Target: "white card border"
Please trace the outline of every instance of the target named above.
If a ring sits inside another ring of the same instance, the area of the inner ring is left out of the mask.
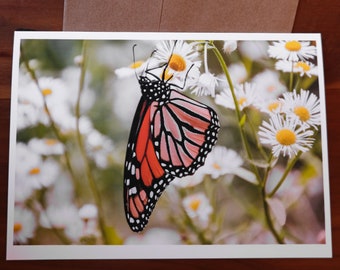
[[[328,164],[328,155],[325,94],[324,72],[322,52],[321,34],[243,33],[156,33],[134,32],[36,32],[26,31],[24,32],[15,32],[14,38],[12,72],[12,84],[11,107],[8,188],[7,243],[7,260],[67,259],[153,259],[198,258],[327,258],[332,257],[331,217]],[[287,40],[291,39],[306,40],[315,40],[317,44],[317,51],[319,74],[318,78],[322,123],[321,127],[322,141],[322,150],[325,220],[326,244],[302,244],[272,245],[268,244],[258,245],[166,245],[106,246],[102,245],[90,246],[73,245],[69,246],[62,245],[58,246],[50,245],[36,246],[28,245],[24,246],[13,245],[13,231],[9,228],[13,228],[14,196],[14,170],[15,156],[13,151],[16,141],[17,92],[18,80],[18,68],[20,49],[20,43],[22,39],[46,39],[75,40],[79,39],[96,40],[124,39],[131,40],[191,39],[240,40]]]

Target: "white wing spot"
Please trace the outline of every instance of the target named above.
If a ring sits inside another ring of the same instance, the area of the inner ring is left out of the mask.
[[[137,192],[137,188],[136,187],[132,187],[134,188],[129,189],[129,195],[136,194]]]

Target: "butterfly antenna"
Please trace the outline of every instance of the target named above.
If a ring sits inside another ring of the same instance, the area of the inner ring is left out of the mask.
[[[137,45],[138,44],[134,44],[132,48],[133,54],[133,63],[135,64],[136,63],[135,52],[135,48]],[[135,68],[134,67],[134,72],[137,80],[138,82],[138,76]]]
[[[174,45],[172,49],[171,54],[168,61],[165,66],[162,74],[162,79],[164,82],[165,77],[165,73],[167,68],[168,68],[170,62],[173,55],[174,50],[177,42],[177,40],[175,40],[174,43]],[[167,82],[172,79],[173,75],[171,75],[169,79],[168,78]]]
[[[192,64],[188,70],[185,76],[184,84],[183,85],[182,89],[186,88],[185,87],[185,86],[187,79],[189,73],[192,68],[193,68],[194,64]]]

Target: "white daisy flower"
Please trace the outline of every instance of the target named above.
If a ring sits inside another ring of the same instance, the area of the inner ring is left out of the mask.
[[[243,63],[239,62],[240,63],[235,63],[230,65],[228,68],[229,74],[232,81],[232,83],[235,87],[235,85],[244,83],[247,79],[248,77],[248,73]],[[219,82],[218,88],[220,91],[226,88],[228,88],[230,87],[225,75],[223,74],[219,74],[218,76],[217,74],[217,79]]]
[[[21,166],[16,166],[16,175],[17,173],[21,174],[25,174],[32,168],[32,164],[36,164],[40,162],[42,160],[41,159],[40,155],[35,152],[24,143],[20,142],[19,141],[16,145],[16,153],[15,159],[16,157],[16,163],[14,163]]]
[[[154,56],[162,64],[169,63],[169,68],[176,72],[184,72],[189,69],[191,64],[195,64],[195,65],[200,68],[201,62],[197,60],[198,56],[199,56],[198,52],[194,49],[192,45],[182,40],[173,41],[175,40],[170,40],[168,41],[162,41],[156,45],[156,50]]]
[[[59,180],[54,183],[53,188],[48,189],[45,194],[46,205],[69,205],[73,203],[75,199],[75,194],[76,192],[71,177],[68,172],[64,171],[62,171],[59,175],[58,179]]]
[[[123,67],[119,68],[114,71],[117,77],[121,79],[122,78],[126,78],[137,75],[137,76],[141,74],[145,70],[147,63],[147,62],[139,60],[131,64],[127,67]]]
[[[247,107],[256,104],[258,97],[258,95],[256,89],[254,85],[249,83],[244,83],[246,84],[236,85],[234,89],[236,97],[239,107],[240,111]],[[215,100],[216,104],[218,104],[227,108],[234,109],[235,109],[235,104],[232,95],[231,90],[229,88],[222,90],[221,94],[217,94]]]
[[[24,104],[32,104],[30,96],[33,92],[37,92],[37,88],[33,82],[29,72],[27,72],[26,67],[23,63],[22,66],[20,70],[19,71],[18,90],[18,100]]]
[[[103,135],[99,132],[96,130],[92,130],[87,136],[85,142],[85,146],[88,153],[89,157],[93,159],[96,165],[101,168],[106,168],[109,164],[110,159],[113,159],[112,155],[114,151],[114,147],[113,143],[107,136]]]
[[[44,125],[48,126],[52,123],[50,123],[50,117],[51,116],[52,119],[59,129],[64,130],[66,130],[70,128],[70,126],[75,126],[76,118],[71,111],[69,106],[65,103],[64,103],[57,106],[52,106],[48,108],[50,115],[47,112],[47,111],[42,108],[41,109],[39,113],[39,122]]]
[[[65,84],[61,79],[57,79],[49,77],[43,77],[39,79],[39,85],[41,93],[44,97],[46,101],[46,103],[49,108],[53,106],[58,106],[66,102],[68,97],[68,92],[67,88]]]
[[[212,178],[216,179],[223,175],[236,175],[243,179],[252,183],[255,183],[256,181],[255,175],[249,171],[241,167],[243,164],[243,159],[239,156],[237,152],[231,149],[228,149],[225,147],[217,145],[213,148],[211,152],[207,157],[205,164],[202,168],[205,174],[209,174]]]
[[[313,63],[306,61],[298,61],[298,62],[294,64],[294,69],[296,69],[300,74],[300,76],[304,76],[305,75],[309,77],[314,76],[318,76],[318,70],[317,65],[316,67]]]
[[[277,99],[269,100],[259,99],[259,100],[256,105],[256,107],[260,109],[260,111],[261,111],[268,114],[273,114],[281,113],[282,111],[282,105],[283,105],[282,101],[281,101]]]
[[[310,137],[314,134],[312,130],[306,130],[299,125],[299,122],[296,118],[292,119],[283,119],[282,115],[276,114],[272,114],[269,120],[269,122],[263,121],[258,133],[262,144],[271,146],[273,155],[277,157],[282,153],[283,157],[284,156],[288,155],[290,158],[296,155],[299,151],[306,152],[313,146],[314,138]]]
[[[192,45],[182,40],[175,41],[171,40],[169,41],[163,41],[157,44],[155,52],[151,60],[151,66],[158,67],[164,66],[168,63],[167,71],[166,69],[165,74],[165,80],[169,80],[170,83],[176,84],[179,88],[183,87],[185,82],[185,86],[189,87],[196,83],[199,77],[199,69],[201,65],[201,61],[197,60],[199,55]],[[161,69],[160,74],[156,74],[161,77],[163,76],[163,69]]]
[[[78,213],[83,223],[83,230],[82,234],[83,236],[90,235],[96,235],[97,233],[97,221],[98,211],[97,207],[93,204],[85,204],[79,209]]]
[[[229,41],[224,41],[223,50],[226,54],[230,54],[231,53],[237,49],[237,41],[235,40],[227,40]]]
[[[28,148],[29,146],[32,150],[41,155],[60,155],[64,153],[64,146],[61,142],[56,139],[52,138],[44,138],[40,139],[36,138],[32,138],[28,143]]]
[[[269,45],[268,52],[270,57],[278,59],[281,59],[291,61],[296,61],[309,59],[314,58],[317,54],[316,47],[312,45],[311,46],[309,41],[302,41],[290,40],[288,41],[278,41],[272,42],[272,45]]]
[[[275,69],[281,71],[288,73],[292,72],[294,73],[298,73],[298,70],[295,68],[294,67],[296,62],[285,60],[278,60],[275,64]]]
[[[240,63],[231,64],[228,68],[229,73],[231,78],[234,85],[243,83],[247,80],[248,76],[248,73],[243,63],[240,62]]]
[[[183,205],[185,210],[188,215],[193,221],[198,223],[199,226],[204,228],[207,227],[210,215],[213,211],[213,208],[212,208],[208,199],[204,193],[200,192],[188,196],[183,199]]]
[[[46,203],[47,207],[45,210],[41,210],[39,219],[39,223],[42,227],[50,229],[55,228],[63,231],[68,238],[76,243],[78,242],[84,231],[84,224],[83,220],[79,216],[78,208],[73,204],[74,200],[74,187],[72,184],[72,182],[67,173],[61,173],[60,178],[55,183],[52,189],[48,189],[46,195]]]
[[[278,70],[280,70],[284,72],[288,72],[299,73],[301,77],[305,75],[309,77],[314,76],[318,76],[318,68],[312,63],[307,61],[303,61],[293,62],[285,60],[280,60],[276,62],[275,67]]]
[[[27,179],[23,177],[16,177],[15,182],[15,203],[21,204],[23,203],[33,194],[34,190],[34,189],[31,183],[27,181]]]
[[[254,77],[252,81],[255,85],[257,94],[260,100],[271,100],[275,99],[281,95],[281,94],[287,90],[286,86],[280,81],[279,73],[271,70],[265,70]]]
[[[60,171],[60,168],[58,163],[52,159],[46,159],[37,164],[32,164],[32,168],[28,171],[27,177],[27,181],[31,182],[34,188],[39,189],[46,187],[44,188],[51,186],[56,180]]]
[[[112,99],[112,111],[119,121],[121,126],[126,129],[130,129],[131,124],[130,122],[133,117],[140,98],[140,94],[141,90],[137,80],[125,79],[120,80],[114,80],[110,83],[114,89],[123,89],[120,91],[112,91],[113,98]]]
[[[283,99],[279,99],[283,102],[284,110],[288,117],[292,118],[296,118],[299,122],[299,124],[307,128],[311,126],[317,129],[321,123],[320,108],[320,102],[316,95],[307,90],[301,89],[299,95],[296,91],[284,93]]]
[[[85,204],[80,208],[78,212],[81,219],[83,220],[96,219],[98,214],[98,210],[96,206],[97,205],[91,204]]]
[[[73,67],[69,67],[62,70],[61,79],[65,85],[67,91],[65,99],[65,103],[72,109],[72,113],[74,109],[78,100],[79,90],[79,80],[81,71],[80,68]],[[80,102],[80,113],[83,114],[87,112],[93,105],[95,101],[95,92],[89,86],[91,79],[91,75],[88,71],[85,76]]]
[[[28,62],[28,64],[30,68],[30,69],[35,70],[36,70],[41,67],[41,62],[37,59],[30,59]]]
[[[44,104],[44,100],[45,100],[50,114],[53,120],[60,126],[69,119],[72,118],[72,114],[70,106],[70,92],[63,80],[49,77],[43,77],[39,79],[39,89],[36,84],[36,83],[32,81],[25,85],[20,86],[18,92],[18,99],[19,103],[26,104],[31,104],[34,106],[39,122],[45,125],[49,125],[50,121],[49,116],[45,108]],[[72,92],[76,92],[76,90]]]
[[[197,84],[192,92],[193,93],[199,96],[203,96],[202,95],[215,97],[215,90],[218,82],[216,77],[211,73],[210,72],[206,72],[202,74],[199,77]]]
[[[36,108],[33,104],[29,103],[23,103],[19,101],[18,103],[17,110],[17,129],[20,130],[37,125],[39,122],[39,109]]]
[[[60,112],[58,119],[54,119],[57,123],[63,134],[73,133],[76,129],[77,121],[76,117],[72,116],[67,113]],[[93,129],[93,125],[90,119],[86,116],[82,115],[79,119],[79,125],[80,133],[83,134],[89,134]]]
[[[18,166],[16,168],[16,182],[17,184],[27,181],[35,189],[40,189],[52,185],[56,179],[60,171],[60,168],[57,162],[52,159],[43,160],[40,155],[34,152],[25,145],[18,142],[16,150],[16,158]]]
[[[42,93],[40,93],[38,87],[37,89],[36,83],[31,80],[29,81],[24,80],[23,84],[19,82],[18,93],[18,102],[22,104],[31,104],[35,107],[40,109],[43,108],[43,97]]]
[[[16,206],[14,210],[14,222],[13,226],[14,236],[13,238],[14,244],[26,244],[29,240],[30,239],[34,237],[35,230],[37,225],[36,222],[34,215],[31,211],[21,207],[17,206]]]
[[[75,219],[80,220],[80,218],[78,214],[78,210],[74,205],[70,205],[66,204],[64,205],[49,205],[45,212],[42,212],[40,216],[40,225],[46,228],[50,228],[65,229],[73,223]]]
[[[238,43],[238,50],[240,51],[242,55],[254,61],[256,61],[267,58],[268,56],[267,52],[268,48],[268,42],[266,41],[243,41]]]

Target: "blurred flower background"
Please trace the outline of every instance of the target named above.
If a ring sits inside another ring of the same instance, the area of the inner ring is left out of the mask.
[[[49,245],[60,244],[229,244],[324,243],[323,171],[320,127],[321,123],[316,49],[314,41],[181,41],[177,43],[170,41],[136,41],[24,40],[21,45],[21,57],[19,71],[17,117],[17,143],[15,153],[15,195],[13,239],[15,244]],[[123,200],[123,176],[125,152],[132,119],[141,94],[137,78],[153,60],[159,64],[169,61],[167,53],[175,47],[173,53],[185,60],[186,66],[170,66],[171,83],[185,86],[183,93],[212,107],[218,114],[221,124],[217,145],[208,156],[205,164],[194,175],[176,179],[168,186],[158,202],[147,227],[139,234],[130,231],[125,219]],[[154,48],[158,48],[153,59],[149,59]]]

